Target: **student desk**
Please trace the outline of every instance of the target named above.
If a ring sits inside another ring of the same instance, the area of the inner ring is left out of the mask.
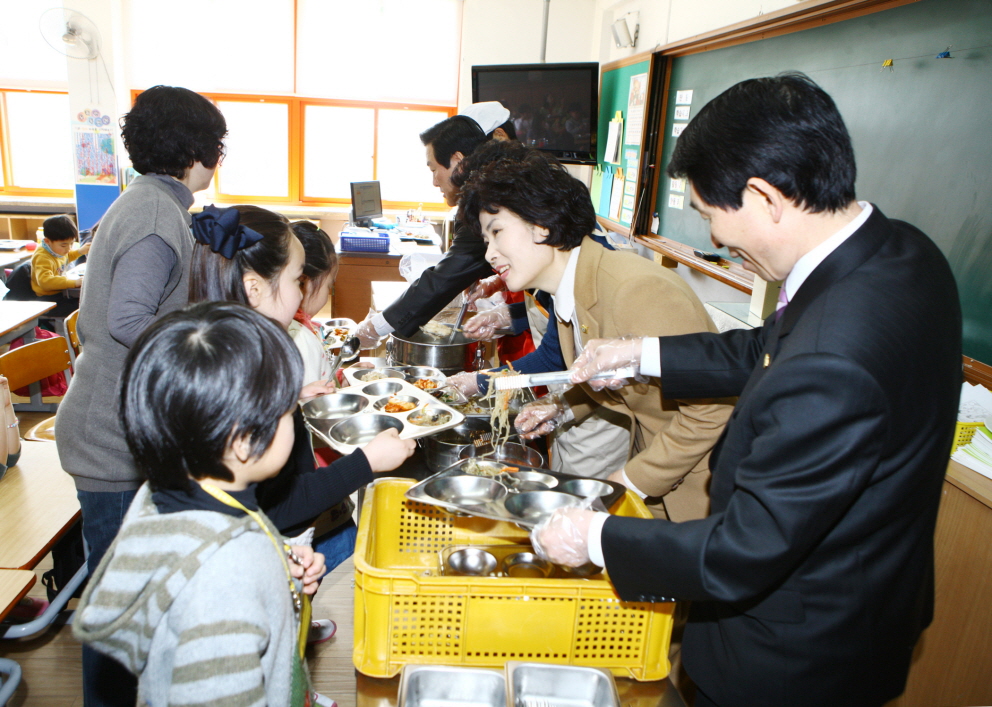
[[[22,249],[15,251],[0,251],[0,278],[6,283],[6,277],[5,270],[14,268],[23,262],[30,259],[34,255],[32,251]]]
[[[55,307],[56,303],[40,301],[0,301],[0,345],[8,344],[19,336],[24,336],[26,343],[34,340],[34,329],[38,324],[38,320],[42,315]]]
[[[18,464],[10,468],[0,482],[0,569],[32,570],[81,516],[81,512],[72,478],[62,470],[55,443],[22,441],[22,453]],[[30,622],[0,630],[0,638],[18,638],[33,635],[46,628],[63,608],[86,576],[85,563],[40,617]]]

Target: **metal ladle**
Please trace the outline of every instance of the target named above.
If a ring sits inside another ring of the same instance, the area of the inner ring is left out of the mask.
[[[356,336],[352,336],[342,342],[338,352],[331,361],[331,369],[328,378],[333,379],[343,359],[349,359],[361,350],[361,340]]]

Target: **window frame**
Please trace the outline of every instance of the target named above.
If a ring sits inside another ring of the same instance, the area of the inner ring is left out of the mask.
[[[350,196],[345,198],[330,198],[305,195],[305,109],[307,105],[370,109],[374,110],[373,180],[378,178],[379,110],[412,110],[436,112],[449,118],[457,113],[457,107],[433,104],[399,103],[319,98],[302,96],[201,92],[216,105],[219,102],[278,103],[288,105],[289,183],[286,197],[280,197],[225,193],[219,190],[219,171],[214,176],[215,199],[217,203],[232,204],[246,203],[279,204],[297,207],[330,207],[351,206]],[[448,210],[440,197],[436,202],[396,201],[383,201],[383,209],[404,210],[422,205],[429,210]],[[131,89],[131,105],[142,89]]]
[[[6,94],[13,93],[52,94],[69,96],[67,91],[44,89],[29,89],[0,87],[0,166],[3,176],[3,183],[0,187],[0,196],[23,196],[73,198],[75,193],[74,189],[63,189],[28,187],[21,187],[13,184],[13,168],[11,161],[9,123],[7,113]],[[70,120],[67,114],[64,119]]]

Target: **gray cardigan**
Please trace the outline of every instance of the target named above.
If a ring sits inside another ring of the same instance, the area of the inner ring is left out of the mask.
[[[158,316],[184,307],[188,301],[188,274],[193,245],[187,199],[179,184],[155,175],[145,175],[136,179],[114,203],[103,218],[87,263],[87,272],[82,292],[78,329],[85,351],[77,360],[76,369],[66,396],[59,406],[56,423],[58,430],[57,443],[62,467],[73,476],[78,491],[119,492],[136,489],[142,482],[127,448],[119,418],[119,383],[129,346],[112,337],[108,322],[116,313],[110,311],[111,290],[116,278],[134,279],[134,273],[117,270],[120,259],[132,246],[150,235],[156,235],[174,251],[178,267],[173,268],[164,289],[159,295]]]

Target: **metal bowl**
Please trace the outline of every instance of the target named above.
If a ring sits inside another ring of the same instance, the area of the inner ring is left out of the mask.
[[[533,553],[527,552],[511,554],[503,560],[502,569],[507,576],[517,578],[546,578],[553,572],[553,566]]]
[[[523,444],[512,442],[508,442],[494,449],[492,445],[488,444],[477,447],[473,446],[463,449],[460,453],[460,458],[484,457],[505,463],[536,468],[545,468],[545,460],[540,453]]]
[[[347,328],[352,329],[358,326],[354,320],[347,318],[332,318],[325,320],[321,320],[321,323],[325,326],[331,328]]]
[[[448,569],[452,574],[470,576],[484,576],[492,574],[497,566],[497,560],[490,552],[476,548],[464,548],[451,553],[447,559]]]
[[[473,446],[474,440],[484,433],[491,432],[491,426],[488,419],[466,417],[461,423],[444,431],[421,438],[426,464],[434,472],[440,471],[458,462],[460,453],[468,446]]]
[[[332,441],[342,444],[354,446],[361,446],[367,444],[378,434],[388,429],[396,429],[398,433],[403,431],[403,422],[396,418],[381,414],[365,414],[346,419],[339,422],[332,427],[329,434]]]
[[[505,501],[506,510],[513,516],[524,522],[536,525],[548,517],[558,508],[577,507],[581,503],[581,499],[574,495],[552,490],[542,490],[540,491],[528,491],[508,496]]]
[[[613,492],[613,487],[608,484],[598,480],[586,478],[588,479],[574,479],[566,481],[559,486],[560,490],[583,498],[604,496]]]
[[[442,372],[437,368],[429,366],[410,366],[398,365],[393,367],[393,369],[404,373],[407,381],[412,383],[416,380],[426,378],[438,381],[440,386],[446,378]]]
[[[436,500],[463,506],[470,506],[499,501],[506,496],[507,492],[505,487],[495,480],[483,477],[470,475],[455,475],[436,479],[424,485],[424,492]]]
[[[369,401],[363,396],[354,394],[343,393],[322,395],[304,404],[302,410],[304,417],[312,419],[340,419],[354,415],[367,407]]]
[[[386,396],[395,394],[404,389],[402,384],[386,380],[382,380],[370,384],[362,388],[362,392],[371,396]]]
[[[571,567],[560,565],[558,566],[561,571],[568,576],[578,578],[586,578],[601,574],[603,570],[598,566],[592,562],[588,562],[578,567]]]
[[[504,476],[506,485],[516,492],[521,492],[547,490],[553,488],[559,483],[556,477],[538,472],[528,471],[519,471],[521,472],[509,473]]]
[[[410,412],[423,403],[417,397],[408,395],[392,395],[381,398],[373,404],[374,409],[383,413],[385,406],[391,402],[401,402],[414,404],[414,407],[407,410],[395,413],[386,413],[389,414],[400,414],[403,412]]]
[[[360,381],[365,382],[368,377],[374,374],[379,374],[386,378],[396,378],[405,380],[405,375],[400,371],[390,368],[374,368],[372,369],[366,369],[354,374],[355,378]],[[381,380],[381,378],[374,378],[374,380]]]
[[[437,405],[427,405],[426,407],[409,413],[407,419],[411,424],[423,427],[433,427],[443,425],[449,423],[452,418],[452,413],[448,410]]]

